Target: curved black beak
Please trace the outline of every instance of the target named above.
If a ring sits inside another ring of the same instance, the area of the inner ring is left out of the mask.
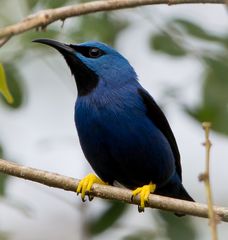
[[[34,42],[41,43],[47,45],[48,45],[54,48],[60,52],[61,54],[65,55],[71,53],[69,54],[73,54],[75,51],[74,49],[70,47],[70,45],[63,43],[50,39],[36,39],[32,41]]]

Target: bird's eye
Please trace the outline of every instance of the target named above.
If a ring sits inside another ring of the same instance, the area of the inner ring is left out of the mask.
[[[97,58],[101,56],[102,54],[103,56],[103,52],[98,48],[90,48],[88,54],[89,52],[89,57],[93,58]]]

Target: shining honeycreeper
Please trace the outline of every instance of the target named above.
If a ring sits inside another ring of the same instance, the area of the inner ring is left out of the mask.
[[[162,195],[185,200],[193,201],[182,185],[182,178],[180,156],[176,141],[168,122],[164,114],[151,96],[139,83],[135,71],[126,59],[114,49],[107,45],[99,42],[92,41],[79,44],[68,44],[62,43],[49,39],[38,39],[33,41],[48,45],[56,49],[62,54],[75,78],[78,92],[78,96],[75,105],[75,122],[78,133],[81,146],[85,156],[99,177],[93,174],[87,175],[80,183],[77,189],[84,201],[85,193],[89,193],[93,183],[108,184],[112,185],[117,182],[124,186],[133,190],[132,196],[140,195],[139,211],[143,211],[149,196],[152,192]]]

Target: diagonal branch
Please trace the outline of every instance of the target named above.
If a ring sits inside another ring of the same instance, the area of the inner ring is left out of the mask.
[[[25,179],[43,184],[48,186],[62,189],[67,191],[71,191],[75,192],[78,184],[80,180],[69,177],[63,176],[58,174],[32,168],[24,166],[0,159],[0,172],[10,175]],[[203,204],[190,202],[171,198],[160,196],[154,194],[150,196],[147,206],[151,208],[163,209],[172,212],[180,212],[189,215],[201,217],[208,218],[208,209],[207,205]],[[139,198],[134,199],[132,203],[131,199],[132,193],[130,190],[105,185],[93,184],[91,195],[101,198],[106,199],[118,200],[126,203],[135,204],[139,205]],[[221,221],[228,222],[228,208],[220,207],[214,207],[214,211],[221,219]]]
[[[223,4],[227,3],[227,0],[101,0],[99,1],[94,1],[86,3],[68,6],[52,9],[43,10],[29,16],[17,23],[0,29],[0,40],[2,39],[7,40],[5,41],[1,41],[0,47],[8,40],[13,36],[28,31],[32,29],[44,28],[48,25],[58,20],[62,20],[63,21],[68,18],[91,13],[104,11],[108,11],[122,9],[131,8],[146,5],[150,5],[161,4],[172,5],[194,3],[199,3]]]

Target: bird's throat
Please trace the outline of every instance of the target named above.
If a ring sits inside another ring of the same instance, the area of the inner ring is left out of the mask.
[[[72,74],[74,75],[78,91],[78,95],[80,96],[84,96],[89,94],[97,85],[99,81],[99,79],[96,73],[85,65],[80,59],[72,55],[66,55],[64,57],[67,63],[70,68]]]

